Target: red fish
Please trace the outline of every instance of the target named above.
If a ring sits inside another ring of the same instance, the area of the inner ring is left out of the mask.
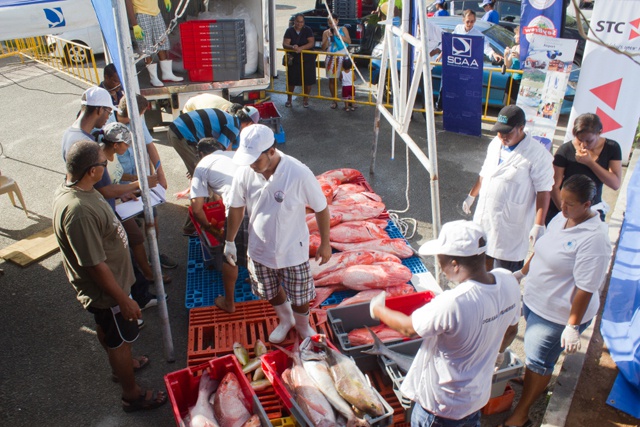
[[[224,377],[217,390],[213,399],[213,405],[215,417],[220,426],[236,427],[240,427],[249,420],[252,414],[248,411],[250,407],[243,393],[239,382],[234,373],[229,372]]]
[[[352,183],[346,183],[338,186],[337,190],[334,196],[334,199],[339,199],[353,193],[360,193],[368,190],[367,188],[360,184]]]
[[[319,234],[320,233],[311,233],[309,239],[309,255],[312,259],[316,254],[319,247],[321,243],[321,238]]]
[[[332,201],[334,194],[334,189],[328,181],[324,179],[318,179],[321,189],[329,205]]]
[[[332,214],[341,214],[343,222],[349,221],[364,220],[372,218],[376,218],[381,215],[385,208],[384,203],[370,201],[367,203],[358,203],[354,202],[346,205],[334,205],[336,204],[329,205],[329,209]]]
[[[341,183],[345,183],[352,182],[357,179],[363,176],[361,172],[357,170],[349,168],[343,168],[337,169],[327,171],[318,176],[317,178],[322,177],[330,177],[337,178]]]
[[[352,330],[348,334],[348,339],[352,347],[373,344],[374,340],[367,328],[360,328]],[[368,328],[376,334],[380,340],[384,342],[402,340],[406,336],[398,332],[383,324],[382,324]]]
[[[342,286],[338,285],[332,285],[334,286],[329,286],[316,288],[316,296],[310,308],[314,309],[319,307],[326,299],[330,297],[332,293],[336,291],[346,289]]]
[[[310,233],[318,232],[318,226],[316,220],[315,214],[307,214],[306,219],[307,225]],[[342,221],[342,215],[338,213],[330,213],[330,228],[338,224]]]
[[[415,289],[412,285],[408,284],[401,285],[394,286],[384,289],[373,289],[361,291],[352,297],[346,298],[337,306],[343,306],[361,303],[365,302],[369,302],[373,297],[384,291],[386,291],[388,297],[410,294],[415,293]]]
[[[336,249],[341,251],[354,250],[375,250],[393,254],[402,259],[408,258],[414,255],[412,248],[401,238],[390,239],[389,237],[385,239],[374,240],[357,243],[343,243],[331,242],[331,246]]]
[[[344,252],[334,253],[328,262],[319,266],[319,262],[312,259],[310,261],[312,275],[314,279],[318,279],[332,272],[352,265],[367,264],[371,264],[375,262],[372,254],[368,251],[346,251]]]
[[[400,263],[402,262],[400,258],[390,253],[379,251],[367,251],[372,255],[373,259],[373,264],[383,262],[393,262]]]
[[[388,238],[388,234],[383,229],[372,223],[365,221],[349,221],[333,226],[330,230],[330,240],[334,242],[345,243],[352,243],[361,242],[378,239]]]
[[[342,284],[348,288],[356,290],[363,290],[379,288],[384,288],[404,284],[408,282],[412,276],[411,270],[404,265],[392,262],[386,262],[373,265],[356,265],[337,270],[315,281],[316,286],[323,286],[335,284]]]
[[[382,202],[382,198],[375,193],[364,191],[366,192],[353,193],[349,193],[339,197],[334,197],[332,204],[336,205],[339,204],[351,204],[352,202],[361,203],[365,203],[371,201],[378,202]]]

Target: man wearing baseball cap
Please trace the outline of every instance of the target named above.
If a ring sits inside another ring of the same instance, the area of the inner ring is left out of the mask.
[[[490,22],[494,24],[499,24],[500,20],[500,17],[498,12],[494,10],[495,0],[484,0],[478,5],[484,9],[485,13],[482,18],[483,22],[484,21]]]
[[[330,259],[331,249],[329,242],[329,212],[326,200],[316,178],[309,168],[297,160],[276,149],[274,134],[269,127],[259,124],[247,126],[240,134],[240,145],[233,158],[234,162],[240,166],[234,177],[229,198],[230,202],[227,224],[227,231],[224,254],[229,263],[234,265],[237,258],[236,247],[234,242],[246,208],[249,217],[248,232],[248,263],[253,293],[271,303],[280,321],[279,325],[270,333],[269,342],[279,343],[285,340],[290,329],[294,327],[303,339],[316,334],[309,324],[309,301],[315,297],[315,289],[309,262],[309,233],[306,223],[306,205],[314,211],[322,240],[315,259],[324,264]]]
[[[499,353],[504,352],[516,336],[520,314],[520,290],[517,281],[508,271],[499,268],[487,273],[485,265],[485,252],[487,248],[487,238],[481,227],[474,222],[461,220],[448,223],[443,226],[438,239],[427,242],[419,250],[420,255],[435,255],[442,271],[449,280],[457,284],[454,289],[445,291],[409,316],[385,307],[385,291],[370,301],[370,315],[407,336],[417,334],[425,338],[401,386],[401,392],[415,402],[411,420],[411,426],[447,425],[480,426],[480,410],[490,398],[492,377]]]
[[[473,220],[482,226],[488,237],[487,257],[488,261],[487,268],[500,267],[513,271],[521,270],[529,247],[529,240],[533,243],[545,233],[544,222],[550,199],[550,192],[554,182],[553,157],[542,145],[525,132],[526,117],[522,109],[514,105],[510,105],[500,110],[496,124],[491,128],[498,134],[489,144],[486,157],[478,178],[462,205],[465,214],[471,214],[471,208],[477,196],[478,201]]]

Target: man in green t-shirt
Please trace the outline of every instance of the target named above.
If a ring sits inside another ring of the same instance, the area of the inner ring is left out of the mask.
[[[53,228],[63,256],[63,265],[68,278],[77,293],[77,298],[86,310],[94,314],[98,339],[107,352],[115,381],[119,381],[122,387],[122,403],[124,411],[129,412],[144,409],[154,409],[166,403],[167,397],[163,391],[144,390],[136,383],[134,371],[148,365],[149,359],[145,357],[132,359],[131,344],[138,336],[138,321],[141,317],[141,310],[137,303],[129,297],[131,286],[135,281],[126,232],[107,202],[94,186],[102,177],[107,164],[105,154],[94,141],[77,141],[68,151],[66,157],[66,181],[55,193],[53,207]]]

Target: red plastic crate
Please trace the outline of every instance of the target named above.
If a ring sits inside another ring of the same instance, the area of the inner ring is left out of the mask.
[[[189,78],[191,81],[198,82],[213,82],[213,68],[209,67],[200,67],[202,68],[188,70]]]
[[[209,221],[213,220],[224,224],[225,218],[225,207],[222,200],[206,203],[202,206],[206,217]],[[189,210],[189,215],[193,224],[201,238],[202,239],[203,234],[206,238],[206,244],[211,248],[218,246],[221,244],[210,232],[203,232],[200,223],[196,221],[190,205]]]
[[[504,394],[500,396],[489,399],[488,403],[483,407],[481,411],[483,415],[490,415],[507,411],[511,408],[515,396],[515,392],[510,385],[507,385]]]
[[[180,427],[184,417],[188,415],[189,408],[196,404],[198,393],[198,389],[201,375],[208,374],[213,379],[221,381],[227,373],[232,372],[236,375],[241,386],[242,391],[246,399],[252,406],[252,412],[259,416],[264,425],[269,423],[267,414],[261,404],[256,394],[253,390],[247,378],[243,372],[235,356],[229,355],[208,362],[193,368],[187,368],[167,374],[164,378],[177,426]]]

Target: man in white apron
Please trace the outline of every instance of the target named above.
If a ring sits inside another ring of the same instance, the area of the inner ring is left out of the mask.
[[[477,180],[463,204],[463,211],[467,214],[471,214],[471,206],[479,194],[478,204],[474,216],[474,222],[481,224],[488,236],[487,260],[488,268],[502,267],[514,272],[521,268],[529,247],[529,240],[533,243],[544,234],[544,221],[550,201],[550,193],[553,183],[553,157],[543,146],[524,131],[526,121],[525,112],[514,104],[501,109],[496,123],[492,129],[497,135],[488,146],[487,155]]]

